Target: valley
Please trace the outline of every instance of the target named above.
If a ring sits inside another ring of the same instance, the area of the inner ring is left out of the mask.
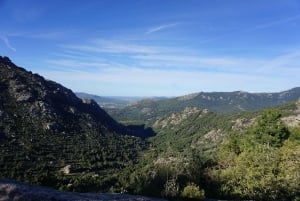
[[[262,200],[300,200],[300,99],[300,87],[275,93],[219,92],[201,92],[173,98],[130,99],[118,98],[110,99],[89,94],[76,94],[63,86],[17,66],[8,57],[0,57],[0,153],[0,179],[11,179],[32,184],[51,187],[61,191],[125,193],[176,200],[233,199]]]
[[[98,103],[102,108],[113,109],[123,108],[132,104],[133,104],[138,101],[144,99],[143,97],[116,97],[118,96],[112,97],[106,97],[108,96],[103,97],[95,95],[82,92],[76,92],[75,95],[82,99],[92,99]]]

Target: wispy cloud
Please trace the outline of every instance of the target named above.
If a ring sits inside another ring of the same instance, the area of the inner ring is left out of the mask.
[[[280,85],[282,90],[290,87],[300,85],[300,81],[294,77],[300,74],[300,62],[298,62],[300,55],[300,51],[293,51],[267,59],[258,57],[236,57],[227,55],[202,55],[201,51],[190,48],[172,47],[162,44],[157,46],[141,41],[115,40],[105,40],[95,39],[88,42],[82,42],[77,44],[61,45],[61,52],[53,53],[54,58],[47,60],[47,64],[52,66],[47,73],[47,77],[59,81],[77,91],[87,91],[80,83],[94,83],[91,93],[110,95],[111,92],[120,95],[142,95],[147,94],[158,95],[167,95],[182,94],[199,91],[199,86],[206,91],[217,91],[221,86],[227,90],[243,90],[254,91],[258,89],[264,89],[264,91],[276,91]],[[125,86],[127,91],[119,91],[120,85]],[[160,94],[155,93],[158,87],[160,90]]]
[[[132,96],[149,95],[165,96],[184,95],[188,93],[197,92],[201,90],[210,91],[220,91],[220,86],[222,86],[228,91],[240,90],[255,91],[262,88],[268,91],[278,91],[278,85],[280,85],[282,90],[294,85],[293,80],[288,80],[284,77],[272,77],[265,75],[234,74],[223,72],[188,72],[184,70],[143,69],[137,68],[122,69],[118,68],[110,68],[103,71],[89,72],[84,70],[80,71],[67,72],[55,71],[41,72],[51,79],[58,81],[72,88],[77,91],[85,91],[96,94],[109,95],[128,95]],[[98,83],[91,88],[86,88],[85,83]],[[119,85],[125,86],[127,87],[121,89]]]
[[[271,74],[278,71],[270,71],[269,68],[276,69],[289,68],[288,64],[295,63],[295,57],[298,53],[283,56],[273,59],[273,62],[267,59],[226,56],[225,55],[219,56],[204,56],[197,52],[197,50],[182,48],[174,48],[162,45],[160,46],[152,46],[144,44],[143,45],[131,42],[102,40],[93,40],[92,42],[79,44],[67,45],[62,45],[63,53],[56,53],[56,55],[61,58],[52,59],[50,64],[68,67],[77,67],[81,66],[92,67],[113,68],[118,67],[126,68],[165,69],[165,70],[180,69],[187,71],[212,72],[220,72],[237,73],[241,74],[245,73],[254,75],[256,74],[267,73]]]
[[[179,23],[169,23],[171,24],[166,24],[162,25],[149,29],[146,33],[146,34],[150,34],[161,31],[165,29],[166,29],[177,26]]]
[[[27,37],[35,38],[40,39],[44,39],[53,40],[58,39],[64,37],[68,34],[65,30],[64,32],[52,32],[42,33],[28,34]]]
[[[287,75],[292,76],[298,76],[300,73],[300,50],[294,50],[296,51],[291,51],[287,53],[280,55],[271,59],[267,61],[260,67],[259,72],[268,72],[277,74],[281,76]]]
[[[260,24],[247,30],[248,31],[253,31],[265,29],[277,26],[288,23],[293,21],[298,20],[300,19],[300,15],[297,15],[293,16],[285,18],[272,21],[266,23]]]
[[[61,47],[65,48],[65,49],[81,51],[104,53],[102,52],[111,53],[120,53],[118,54],[125,53],[131,54],[134,53],[145,53],[143,54],[157,53],[160,51],[157,47],[146,45],[142,45],[129,43],[122,41],[116,41],[110,40],[112,41],[106,40],[99,40],[97,39],[87,44],[73,45],[62,45]]]
[[[99,68],[108,66],[108,64],[99,62],[93,61],[88,62],[79,60],[65,59],[57,59],[55,60],[47,60],[46,62],[52,65],[60,67],[69,67],[68,69],[64,68],[61,69],[66,70],[68,70],[67,71],[71,69],[71,70],[78,69],[90,71],[92,66],[92,68]]]
[[[179,52],[175,54],[145,55],[137,55],[132,57],[137,60],[142,66],[155,67],[167,67],[170,69],[175,68],[180,69],[184,69],[188,71],[216,71],[236,73],[241,73],[246,72],[251,74],[256,73],[255,69],[264,64],[266,61],[256,58],[257,59],[240,58],[219,56],[209,57],[190,55],[185,55],[184,52]]]
[[[244,70],[251,66],[251,67],[259,65],[261,61],[257,60],[249,60],[237,58],[224,57],[220,56],[208,57],[192,55],[188,54],[193,51],[182,48],[176,48],[165,46],[157,46],[143,45],[132,43],[127,43],[116,41],[95,40],[87,44],[71,45],[62,45],[63,50],[71,53],[63,54],[60,55],[68,59],[76,57],[73,55],[83,55],[90,58],[87,62],[92,62],[93,58],[100,58],[104,55],[108,56],[116,62],[120,62],[120,66],[125,63],[128,65],[139,66],[139,68],[150,68],[155,69],[159,68],[170,69],[174,68],[181,69],[185,69],[188,71],[195,70],[216,71],[214,70],[235,72]],[[54,60],[55,63],[58,60]],[[85,63],[77,62],[83,64]],[[70,67],[74,64],[68,66]]]
[[[12,51],[16,52],[16,50],[10,43],[7,37],[3,35],[0,33],[0,39],[2,40],[6,47]]]

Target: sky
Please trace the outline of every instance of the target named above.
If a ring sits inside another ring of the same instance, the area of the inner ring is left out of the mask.
[[[104,96],[179,96],[197,92],[228,91],[271,92],[277,92],[300,86],[300,0],[41,0],[0,0],[0,55],[7,56],[17,65],[39,74],[47,79],[55,81],[71,89],[75,92],[84,92]]]

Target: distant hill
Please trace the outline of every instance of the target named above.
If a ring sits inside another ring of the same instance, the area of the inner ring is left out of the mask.
[[[157,100],[161,100],[168,99],[165,97],[154,97],[148,98],[150,97],[144,97],[116,96],[100,96],[92,94],[81,92],[75,92],[76,96],[82,99],[92,99],[98,103],[101,107],[110,110],[117,109],[121,109],[127,106],[133,105],[134,104],[141,100],[148,99]]]
[[[100,96],[86,93],[82,92],[75,92],[76,96],[82,99],[92,99],[98,103],[101,107],[106,108],[123,108],[138,101],[139,100],[143,99],[143,97],[121,97],[115,96],[117,97],[112,97]]]
[[[66,174],[73,173],[79,177],[83,171],[86,174],[90,172],[96,175],[101,172],[101,176],[110,175],[116,170],[125,167],[136,160],[140,151],[144,146],[140,138],[134,137],[134,128],[127,128],[118,123],[112,118],[102,109],[98,105],[95,101],[86,99],[80,99],[70,90],[57,83],[45,79],[41,76],[32,73],[15,65],[6,57],[0,57],[0,154],[0,178],[10,178],[48,185],[56,185],[67,186],[68,182],[53,182],[53,180],[64,180],[57,176],[62,168]],[[104,188],[106,184],[98,184]],[[89,182],[93,180],[85,177]],[[71,188],[77,189],[74,185]]]
[[[187,107],[195,107],[199,109],[204,109],[221,114],[225,114],[236,113],[246,111],[256,111],[264,108],[278,105],[297,100],[300,98],[300,86],[286,91],[275,93],[251,93],[239,91],[231,92],[201,92],[178,97],[160,100],[152,99],[146,99],[137,102],[120,110],[107,110],[114,118],[122,121],[127,120],[134,122],[145,122],[154,121],[156,119],[174,112],[179,112],[183,110]]]

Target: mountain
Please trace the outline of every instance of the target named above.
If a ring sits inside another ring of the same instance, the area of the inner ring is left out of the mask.
[[[82,179],[86,182],[91,182],[100,189],[108,188],[110,180],[106,175],[112,176],[114,172],[127,166],[137,160],[140,152],[145,146],[140,138],[132,136],[134,128],[128,128],[118,123],[112,118],[92,100],[81,100],[70,90],[57,83],[45,79],[41,76],[27,71],[15,65],[6,57],[0,57],[0,163],[0,178],[11,178],[29,182],[64,188],[69,184],[69,179]],[[76,184],[68,186],[69,190],[81,188]],[[103,178],[102,183],[96,183],[95,176]],[[90,178],[88,173],[95,177]]]
[[[277,93],[268,93],[252,94],[244,92],[214,93],[200,93],[162,100],[152,99],[142,100],[133,105],[120,109],[106,110],[116,115],[126,126],[120,124],[112,118],[93,100],[80,99],[70,90],[57,83],[45,79],[13,64],[7,57],[0,57],[0,179],[7,178],[34,184],[48,186],[61,190],[81,192],[127,192],[133,194],[162,197],[180,200],[200,200],[206,197],[210,198],[242,200],[299,200],[300,150],[300,107],[299,88]],[[0,197],[11,190],[10,196],[18,194],[20,187],[10,183],[8,187],[4,187],[4,192],[0,190]],[[63,197],[85,196],[81,194],[68,194],[62,193]],[[257,107],[269,107],[268,104],[276,104],[271,108],[260,110]],[[49,191],[56,195],[58,191]],[[240,112],[241,108],[249,110]]]
[[[275,93],[251,93],[239,91],[231,92],[202,92],[161,100],[151,99],[147,99],[136,102],[136,103],[119,110],[107,110],[114,118],[122,121],[125,120],[131,120],[131,122],[144,122],[155,121],[156,119],[174,112],[179,112],[183,110],[187,107],[195,107],[199,109],[204,109],[221,114],[225,114],[236,113],[246,111],[257,111],[264,108],[278,105],[297,100],[300,96],[300,86],[286,91]]]
[[[188,107],[181,111],[160,117],[150,124],[156,134],[154,137],[149,138],[150,148],[145,153],[141,161],[130,177],[137,175],[141,178],[134,181],[134,186],[141,190],[136,193],[154,196],[163,193],[178,194],[178,188],[174,188],[170,193],[163,190],[169,187],[176,186],[180,189],[191,188],[191,182],[197,185],[192,189],[199,193],[203,187],[207,198],[217,198],[225,200],[297,200],[300,196],[299,178],[300,164],[300,100],[259,111],[228,114],[218,114],[205,109],[201,109],[194,107]],[[278,145],[270,145],[269,139],[273,143]]]
[[[205,109],[201,109],[188,107],[179,112],[175,112],[157,119],[151,126],[154,130],[156,134],[151,140],[153,145],[162,146],[167,142],[177,147],[173,147],[174,150],[183,152],[192,149],[198,149],[201,151],[207,151],[211,152],[218,147],[230,132],[235,132],[245,130],[254,123],[256,118],[261,114],[262,110],[254,112],[245,112],[230,114],[218,114]],[[279,110],[282,115],[282,120],[287,126],[294,127],[298,125],[300,121],[300,100],[280,105],[272,108]]]

